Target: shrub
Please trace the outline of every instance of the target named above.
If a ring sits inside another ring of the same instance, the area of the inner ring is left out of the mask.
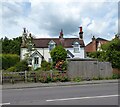
[[[57,62],[55,66],[56,69],[60,71],[68,70],[67,69],[67,62],[63,60],[61,60]]]
[[[69,81],[69,79],[67,75],[63,73],[61,75],[60,73],[59,81],[61,82],[65,82]]]
[[[41,69],[44,71],[49,71],[51,68],[51,63],[50,63],[46,61],[42,61],[41,64]]]
[[[52,72],[52,75],[50,72],[42,71],[44,72],[39,72],[41,73],[37,75],[40,75],[37,77],[39,81],[43,83],[54,82],[60,82],[58,81],[63,82],[69,81],[69,80],[66,74],[57,72]]]
[[[19,62],[15,65],[16,69],[17,72],[22,71],[30,70],[29,69],[27,61],[23,60]]]
[[[41,72],[40,74],[39,81],[43,83],[47,83],[51,81],[51,78],[49,73],[44,71],[45,72]]]
[[[92,80],[99,80],[99,77],[93,77]]]
[[[74,77],[72,81],[77,82],[78,82],[82,81],[81,77],[76,77],[75,79]]]
[[[115,72],[112,76],[113,79],[120,79],[120,74],[115,74]]]
[[[41,69],[42,68],[38,68],[33,71],[40,71]],[[31,67],[31,69],[32,69],[32,68]]]
[[[18,55],[14,54],[0,54],[0,59],[2,59],[2,69],[6,69],[5,70],[13,66],[17,63],[18,63],[20,59]]]
[[[16,67],[14,66],[9,68],[5,71],[14,72],[16,71]]]
[[[60,45],[58,46],[56,46],[50,53],[53,63],[53,66],[55,66],[58,61],[64,60],[65,61],[67,57],[67,51]]]

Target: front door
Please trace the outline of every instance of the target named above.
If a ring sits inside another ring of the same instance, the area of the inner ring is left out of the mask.
[[[39,57],[34,57],[34,69],[37,69],[39,66]]]

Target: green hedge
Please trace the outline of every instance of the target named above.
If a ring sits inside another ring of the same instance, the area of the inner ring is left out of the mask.
[[[2,59],[2,69],[6,70],[7,69],[13,66],[17,63],[19,62],[20,58],[18,55],[14,54],[0,54],[0,59]]]
[[[13,66],[7,69],[6,71],[15,72],[28,71],[29,70],[27,61],[23,60],[22,60]]]

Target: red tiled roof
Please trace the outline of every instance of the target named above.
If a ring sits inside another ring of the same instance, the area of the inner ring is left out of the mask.
[[[38,38],[40,39],[36,38],[38,39],[33,39],[33,42],[36,48],[48,48],[48,44],[52,39],[56,44],[57,45],[61,44],[61,43],[59,38]],[[79,40],[79,38],[63,38],[63,43],[65,48],[69,48],[72,47],[73,43],[76,42],[80,43],[80,44],[83,48],[85,45],[84,46],[84,41],[83,40]]]

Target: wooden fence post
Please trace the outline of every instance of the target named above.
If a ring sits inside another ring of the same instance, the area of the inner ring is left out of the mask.
[[[27,82],[27,71],[25,71],[25,82]]]
[[[2,69],[0,72],[0,83],[2,84],[3,83],[2,80]]]

